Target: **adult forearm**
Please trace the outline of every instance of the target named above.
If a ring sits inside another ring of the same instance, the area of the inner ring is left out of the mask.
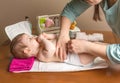
[[[91,55],[98,56],[107,60],[108,60],[107,53],[106,55],[107,44],[102,44],[98,43],[88,42],[86,46],[87,46],[87,52],[91,54]]]
[[[61,24],[60,29],[61,27],[60,33],[60,37],[62,37],[62,38],[66,36],[69,36],[69,30],[71,25],[71,21],[66,17],[65,16],[61,16]]]

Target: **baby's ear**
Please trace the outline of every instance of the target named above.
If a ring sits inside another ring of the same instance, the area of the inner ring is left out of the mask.
[[[23,51],[25,54],[29,54],[31,51],[27,46]]]

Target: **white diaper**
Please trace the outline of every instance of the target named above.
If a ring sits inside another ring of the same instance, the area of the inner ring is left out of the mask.
[[[67,59],[63,61],[65,62],[65,63],[76,66],[81,66],[82,67],[94,65],[93,64],[94,61],[86,65],[81,64],[81,63],[80,59],[78,55],[73,53],[68,53]]]

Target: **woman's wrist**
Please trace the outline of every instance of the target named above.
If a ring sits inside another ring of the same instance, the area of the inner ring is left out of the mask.
[[[71,21],[66,17],[62,16],[61,19],[61,23],[60,30],[61,28],[59,36],[62,37],[67,37],[65,36],[69,37],[69,30],[71,25]]]
[[[91,54],[91,50],[92,48],[91,47],[93,46],[89,46],[93,44],[92,43],[88,41],[84,41],[83,46],[84,44],[84,51],[83,52]]]
[[[86,46],[88,46],[86,48],[88,49],[86,50],[87,52],[88,53],[95,56],[99,56],[105,59],[107,59],[106,52],[107,45],[105,44],[101,44],[92,42],[88,42]]]
[[[58,39],[64,39],[69,38],[69,32],[62,30],[64,31],[61,31],[58,37],[60,38]]]

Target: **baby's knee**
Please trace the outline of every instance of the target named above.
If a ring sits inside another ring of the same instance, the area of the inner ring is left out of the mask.
[[[83,54],[79,55],[79,56],[81,64],[86,65],[93,62],[95,58],[96,57],[88,54]]]

